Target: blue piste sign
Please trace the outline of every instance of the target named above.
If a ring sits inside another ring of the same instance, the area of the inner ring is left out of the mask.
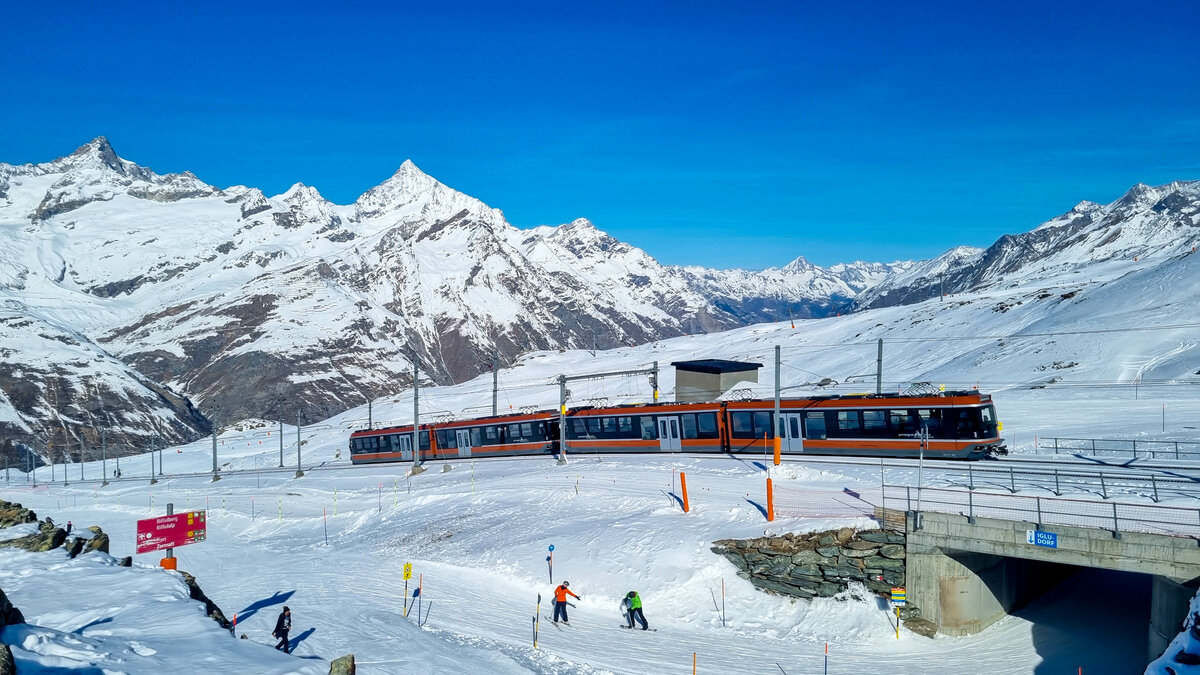
[[[1027,544],[1050,548],[1057,548],[1057,534],[1038,530],[1027,530]]]

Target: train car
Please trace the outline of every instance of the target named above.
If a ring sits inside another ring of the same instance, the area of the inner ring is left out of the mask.
[[[919,396],[895,394],[837,396],[781,399],[779,428],[781,454],[879,456],[978,459],[1006,452],[991,396],[972,391]],[[565,436],[566,454],[695,452],[700,453],[770,453],[774,444],[774,400],[699,403],[675,403],[579,408],[567,410]],[[559,454],[560,417],[557,411],[546,411],[421,425],[419,440],[420,459]],[[351,434],[350,453],[353,464],[413,460],[412,425],[355,431]]]
[[[939,396],[861,395],[780,400],[780,453],[898,457],[918,457],[922,452],[922,436],[927,432],[923,455],[932,458],[981,459],[993,454],[1006,453],[991,397],[977,392],[948,392]],[[772,399],[726,403],[726,410],[731,452],[763,452],[773,445],[771,430],[774,407]]]
[[[723,452],[725,447],[720,403],[673,403],[665,404],[573,409],[567,415],[566,445],[568,454],[577,453],[715,452]]]

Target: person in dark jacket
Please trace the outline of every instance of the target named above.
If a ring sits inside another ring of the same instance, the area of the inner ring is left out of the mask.
[[[65,532],[69,535],[73,529],[73,525],[71,521],[68,521],[66,525]]]
[[[285,653],[289,653],[289,640],[288,636],[291,626],[291,616],[290,609],[285,605],[277,620],[273,636],[281,640],[275,647],[277,649],[282,649]]]

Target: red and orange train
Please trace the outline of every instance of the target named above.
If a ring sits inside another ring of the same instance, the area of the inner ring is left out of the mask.
[[[773,448],[774,403],[773,399],[701,403],[668,403],[568,409],[564,418],[555,410],[425,424],[419,428],[419,460],[550,454],[560,453],[560,420],[565,419],[565,450],[567,455],[607,453],[764,453]],[[980,459],[1007,452],[990,396],[973,390],[929,395],[888,394],[781,399],[778,429],[782,454],[917,457],[924,439],[927,458]],[[413,425],[354,431],[349,439],[352,463],[413,461]]]

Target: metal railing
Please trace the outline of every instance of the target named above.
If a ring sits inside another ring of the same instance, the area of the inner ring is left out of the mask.
[[[1057,525],[1101,529],[1112,532],[1115,539],[1120,537],[1120,532],[1139,532],[1180,536],[1200,537],[1200,508],[1054,497],[1029,496],[942,488],[918,488],[908,485],[884,485],[880,497],[883,511],[903,509],[907,512],[928,511],[964,515],[971,521],[978,517],[1024,521],[1038,526]]]
[[[1052,452],[1056,454],[1085,454],[1091,456],[1115,456],[1154,459],[1200,459],[1200,442],[1188,441],[1121,439],[1098,439],[1047,437],[1039,439],[1035,450]]]

